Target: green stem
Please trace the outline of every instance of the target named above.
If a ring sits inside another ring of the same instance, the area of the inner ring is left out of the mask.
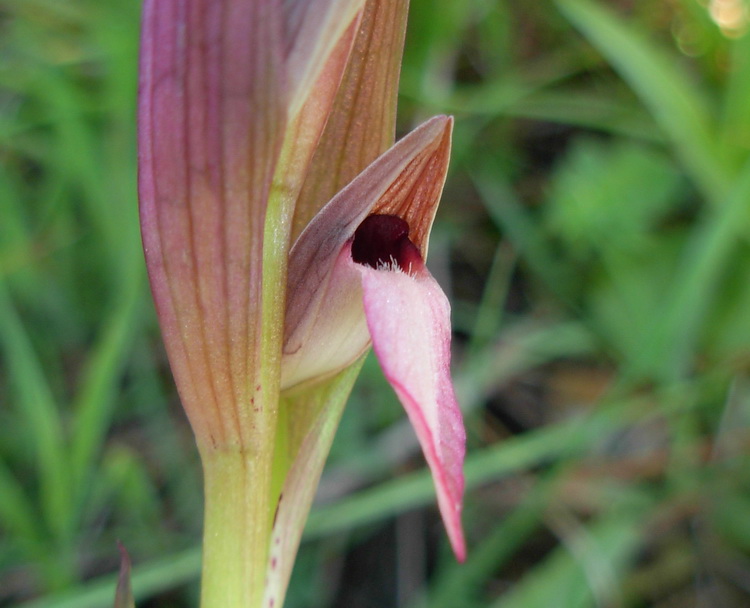
[[[286,291],[286,276],[294,205],[300,191],[317,140],[300,130],[300,115],[288,125],[267,202],[263,245],[262,326],[260,349],[260,366],[254,379],[263,389],[264,409],[251,415],[260,442],[253,445],[233,448],[225,446],[213,447],[202,446],[205,500],[201,608],[259,608],[263,599],[271,530],[276,506],[290,465],[287,446],[286,419],[283,412],[279,421],[279,391]]]
[[[205,500],[201,608],[259,608],[263,595],[270,533],[273,515],[268,506],[272,504],[270,494],[270,468],[264,460],[245,451],[217,450],[204,452],[203,457]]]

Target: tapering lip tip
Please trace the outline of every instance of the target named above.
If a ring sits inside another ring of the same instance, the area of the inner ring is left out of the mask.
[[[448,530],[448,537],[452,551],[458,563],[462,564],[466,561],[467,555],[467,551],[465,539],[462,527],[457,530]]]
[[[450,544],[456,559],[460,563],[464,563],[467,556],[467,551],[465,538],[463,528],[461,521],[461,510],[459,506],[458,511],[452,515],[456,518],[452,521],[445,518],[446,528]]]
[[[466,549],[463,545],[460,549],[454,549],[455,556],[457,561],[462,564],[465,563],[467,555],[466,553]]]

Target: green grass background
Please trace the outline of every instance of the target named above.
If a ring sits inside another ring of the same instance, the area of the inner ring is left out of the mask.
[[[520,608],[749,606],[750,598],[750,37],[744,27],[719,29],[710,14],[721,3],[692,0],[560,0],[522,3],[503,0],[413,0],[401,86],[400,132],[436,112],[453,113],[456,123],[452,168],[432,238],[430,265],[453,302],[455,378],[468,429],[466,524],[470,558],[460,567],[452,558],[436,512],[432,486],[404,416],[373,360],[368,360],[343,420],[306,533],[287,603],[288,607]],[[135,96],[139,3],[131,0],[0,0],[0,606],[89,608],[111,606],[121,538],[134,561],[134,591],[140,607],[196,606],[202,502],[198,459],[170,377],[145,279],[136,213]],[[724,1],[748,13],[747,0]]]

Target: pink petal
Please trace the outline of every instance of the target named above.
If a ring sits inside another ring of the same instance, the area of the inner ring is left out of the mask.
[[[377,269],[353,263],[361,273],[365,313],[375,353],[387,379],[396,392],[415,430],[432,473],[436,488],[439,508],[457,559],[463,561],[466,553],[461,522],[461,515],[464,480],[462,467],[465,453],[465,431],[450,375],[450,306],[444,293],[425,267],[413,275],[390,269]]]

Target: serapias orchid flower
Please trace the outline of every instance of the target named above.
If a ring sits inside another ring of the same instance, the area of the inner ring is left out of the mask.
[[[447,170],[452,122],[448,117],[434,117],[393,146],[395,99],[407,4],[406,0],[145,0],[139,90],[139,193],[143,242],[152,290],[170,364],[202,458],[206,499],[201,602],[204,607],[280,607],[304,524],[341,411],[370,343],[414,426],[434,477],[440,510],[458,559],[465,554],[460,518],[463,481],[464,432],[450,377],[450,315],[447,299],[424,265],[429,234]]]
[[[364,170],[316,215],[292,247],[289,266],[287,308],[282,365],[282,389],[289,389],[333,375],[356,360],[368,347],[371,339],[381,367],[409,415],[435,479],[440,508],[456,554],[462,561],[465,551],[460,522],[460,509],[463,486],[464,431],[450,376],[450,308],[446,297],[424,264],[429,235],[448,166],[452,120],[437,116],[408,135]]]

